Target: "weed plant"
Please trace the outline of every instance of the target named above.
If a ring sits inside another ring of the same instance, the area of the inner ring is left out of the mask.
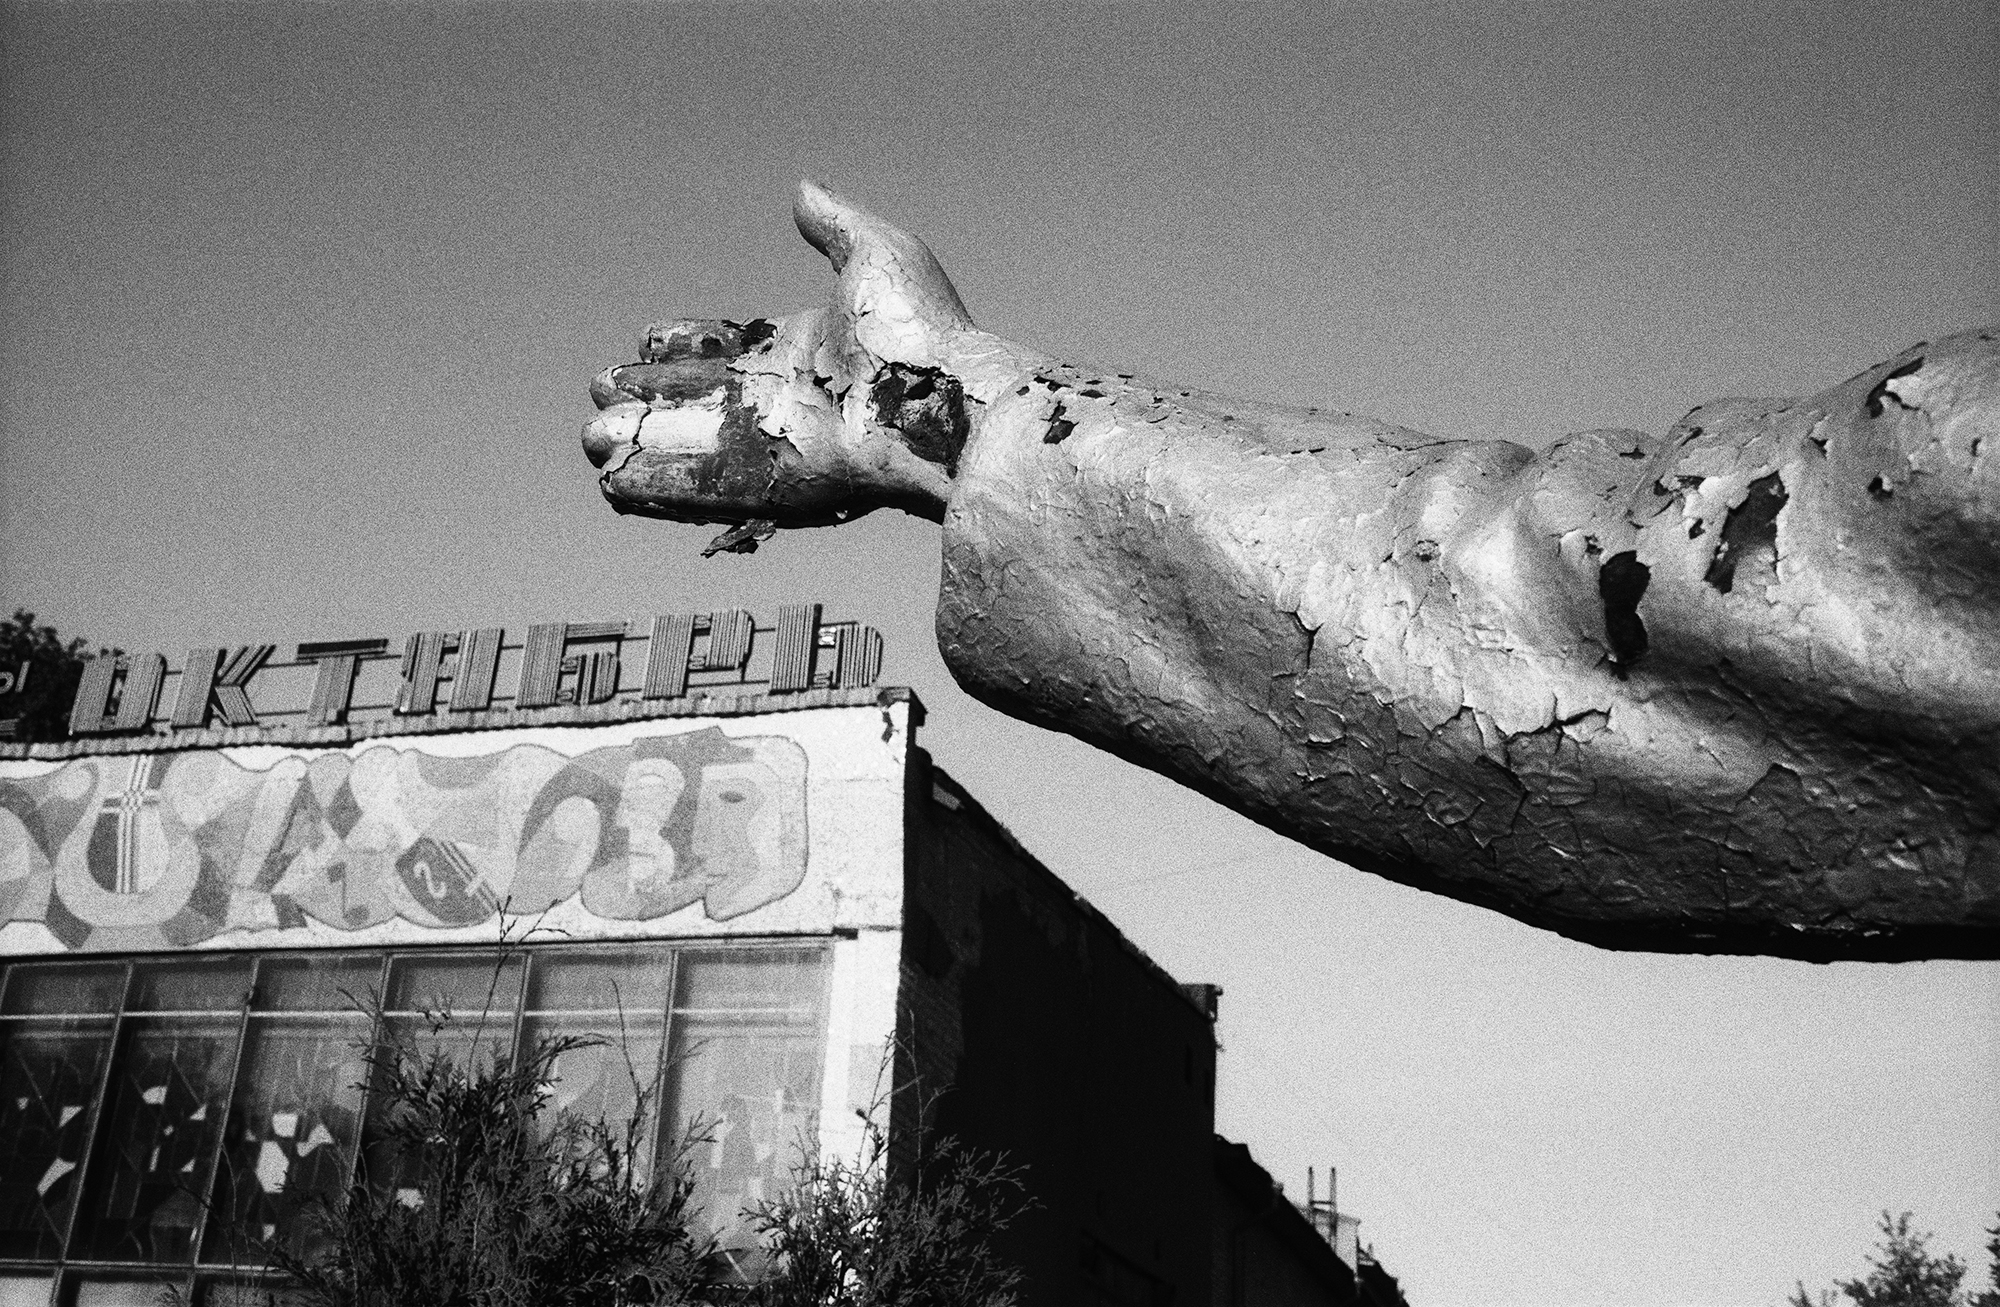
[[[697,1120],[656,1158],[650,1140],[660,1068],[629,1068],[637,1104],[623,1122],[590,1120],[552,1106],[562,1055],[608,1042],[592,1035],[545,1038],[519,1060],[497,1054],[474,1066],[446,1051],[450,1040],[380,1045],[368,1050],[376,1123],[361,1181],[344,1194],[322,1196],[307,1208],[305,1240],[259,1244],[264,1270],[278,1275],[248,1297],[266,1307],[1015,1307],[1021,1274],[996,1254],[990,1240],[1031,1206],[1020,1169],[920,1128],[911,1165],[892,1167],[882,1102],[863,1114],[863,1146],[858,1159],[822,1158],[814,1140],[802,1139],[789,1191],[745,1214],[762,1245],[750,1276],[696,1225],[699,1215],[690,1157],[705,1135]],[[434,1038],[450,1031],[454,1016],[426,1014]]]

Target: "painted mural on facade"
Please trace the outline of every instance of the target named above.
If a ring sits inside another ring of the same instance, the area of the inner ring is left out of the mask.
[[[287,754],[266,766],[250,767],[223,750],[84,757],[37,776],[0,778],[0,922],[42,922],[67,948],[98,951],[187,947],[225,932],[292,929],[313,924],[349,933],[397,920],[432,929],[532,916],[574,901],[596,917],[616,921],[650,921],[698,904],[713,922],[741,916],[791,894],[803,881],[807,857],[806,754],[796,741],[776,736],[731,737],[712,727],[566,755],[536,743],[520,743],[480,756],[445,756],[408,741]]]

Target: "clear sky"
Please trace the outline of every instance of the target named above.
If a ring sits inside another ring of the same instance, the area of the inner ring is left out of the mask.
[[[2000,18],[1991,2],[1867,4],[1127,4],[167,5],[133,2],[0,8],[0,601],[134,650],[592,619],[815,599],[887,632],[887,679],[915,686],[933,714],[922,740],[1030,846],[1180,978],[1224,985],[1219,1123],[1299,1193],[1308,1167],[1338,1166],[1341,1200],[1419,1305],[1779,1304],[1793,1283],[1858,1272],[1880,1208],[1905,1209],[1970,1260],[2000,1204],[2000,965],[1837,965],[1606,953],[1340,867],[1134,767],[993,714],[955,690],[931,641],[936,528],[884,515],[703,563],[708,529],[618,519],[603,506],[576,440],[592,372],[632,357],[648,320],[783,312],[820,301],[829,272],[790,228],[789,190],[809,174],[927,237],[982,325],[1073,357],[1238,392],[1353,408],[1434,432],[1539,441],[1591,425],[1663,429],[1704,399],[1821,389],[1924,337],[2000,318]]]

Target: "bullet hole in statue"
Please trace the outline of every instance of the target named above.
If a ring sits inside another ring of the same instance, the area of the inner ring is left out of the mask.
[[[1921,369],[1925,360],[1921,355],[1885,375],[1868,393],[1865,400],[1865,409],[1868,417],[1881,417],[1885,410],[1883,400],[1887,398],[1903,409],[1914,411],[1913,407],[1904,401],[1890,386],[1891,382],[1913,375]]]
[[[1637,560],[1636,552],[1627,550],[1611,556],[1599,567],[1598,586],[1603,607],[1606,632],[1618,674],[1621,678],[1647,651],[1650,642],[1644,623],[1636,611],[1650,581],[1650,568]]]
[[[1776,544],[1777,518],[1789,499],[1781,475],[1775,472],[1752,482],[1742,503],[1728,513],[1720,531],[1720,539],[1704,580],[1721,594],[1731,593],[1738,573],[1746,565],[1759,569],[1768,583],[1775,580],[1777,556]]]

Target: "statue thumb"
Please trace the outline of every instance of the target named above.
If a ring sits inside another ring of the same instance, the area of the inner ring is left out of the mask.
[[[912,363],[925,362],[937,335],[974,326],[970,315],[937,259],[921,240],[808,180],[800,181],[793,214],[802,236],[829,259],[841,279],[837,307],[851,319],[858,341],[878,357]]]

